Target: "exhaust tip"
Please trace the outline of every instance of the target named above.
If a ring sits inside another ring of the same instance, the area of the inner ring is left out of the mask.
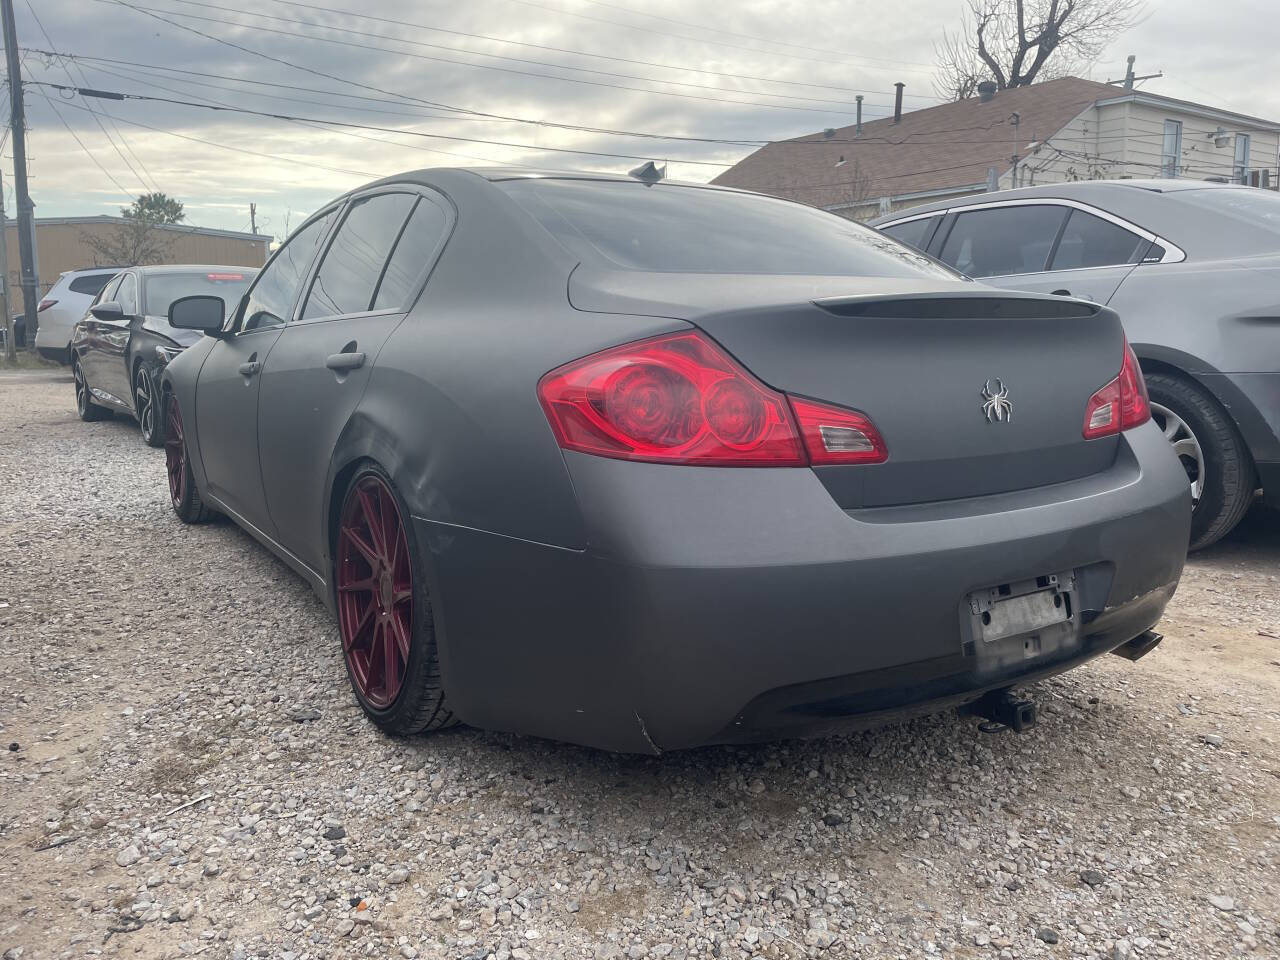
[[[1137,661],[1157,647],[1164,639],[1162,635],[1152,630],[1148,630],[1138,636],[1115,648],[1111,652],[1130,661]]]

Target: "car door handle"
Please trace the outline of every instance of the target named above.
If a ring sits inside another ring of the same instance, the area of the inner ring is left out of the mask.
[[[362,352],[341,352],[327,357],[325,364],[329,369],[336,371],[349,371],[359,368],[365,363],[366,355]]]
[[[239,365],[238,372],[245,377],[251,377],[257,374],[261,368],[261,362],[254,360],[250,360]]]

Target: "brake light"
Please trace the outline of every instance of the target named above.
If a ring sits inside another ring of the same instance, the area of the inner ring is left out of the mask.
[[[880,462],[888,457],[884,441],[868,417],[855,411],[785,395],[768,388],[699,332],[666,335],[613,348],[568,364],[542,377],[537,393],[561,448],[613,458],[690,465],[737,466],[790,466]]]
[[[685,464],[799,466],[807,462],[784,397],[764,387],[715,346],[695,333],[662,336],[607,350],[551,371],[539,381],[538,394],[561,448],[615,458]]]
[[[37,308],[37,312],[41,312],[55,305],[58,301],[55,299],[50,299],[46,298],[39,303]]]
[[[1115,434],[1147,422],[1151,417],[1148,393],[1143,375],[1135,354],[1126,341],[1121,371],[1117,377],[1093,394],[1086,405],[1083,434],[1087,440]]]

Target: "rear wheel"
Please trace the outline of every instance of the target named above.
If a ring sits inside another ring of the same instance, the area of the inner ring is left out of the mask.
[[[1256,484],[1255,472],[1249,453],[1232,420],[1211,396],[1181,377],[1161,373],[1146,375],[1151,404],[1152,417],[1170,443],[1187,473],[1193,499],[1190,550],[1201,549],[1219,540],[1236,526],[1253,501]]]
[[[335,563],[335,586],[340,633],[347,672],[358,702],[373,722],[392,735],[407,735],[451,726],[456,722],[447,706],[441,680],[431,607],[422,572],[421,556],[408,511],[385,472],[372,463],[357,472],[347,490],[340,515]]]
[[[211,511],[203,502],[194,480],[189,459],[178,401],[173,394],[168,394],[165,401],[166,423],[164,443],[169,490],[174,511],[184,523],[193,524],[208,521]]]
[[[142,361],[136,367],[133,386],[135,414],[143,440],[150,446],[159,447],[164,445],[164,410],[157,405],[156,382],[152,365]]]
[[[82,421],[90,422],[102,420],[110,417],[110,411],[94,403],[80,364],[76,359],[72,363],[77,412]]]

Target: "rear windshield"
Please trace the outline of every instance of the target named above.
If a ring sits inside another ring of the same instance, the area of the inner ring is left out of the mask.
[[[96,296],[116,274],[109,272],[107,273],[93,274],[75,277],[69,283],[69,291],[91,296]]]
[[[895,277],[958,276],[929,258],[877,231],[814,208],[758,195],[676,185],[560,179],[524,179],[496,183],[576,256],[628,269],[650,272],[734,274],[779,274]]]
[[[222,298],[228,312],[234,308],[256,274],[256,270],[248,269],[191,273],[171,273],[152,275],[145,280],[145,314],[152,316],[167,317],[170,305],[175,300],[183,297],[197,295],[216,296]]]

